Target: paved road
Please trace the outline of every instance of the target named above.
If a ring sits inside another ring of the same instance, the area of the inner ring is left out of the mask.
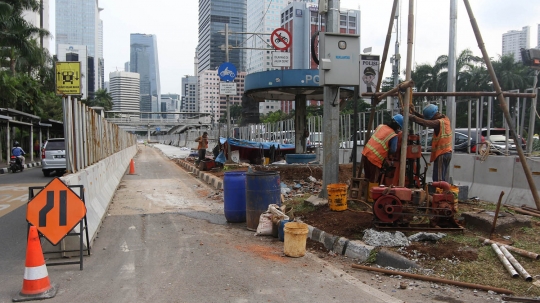
[[[213,190],[161,155],[158,150],[150,147],[143,147],[135,159],[137,174],[124,176],[92,249],[93,254],[85,259],[85,268],[80,272],[78,265],[48,266],[48,272],[52,281],[60,284],[60,290],[56,297],[46,302],[295,302],[402,302],[367,285],[310,254],[302,258],[288,258],[283,255],[283,243],[272,237],[256,237],[245,228],[245,223],[230,224],[225,221],[223,214],[223,203],[221,199],[212,200]],[[24,266],[24,232],[5,235],[3,223],[8,219],[24,221],[24,207],[20,207],[0,218],[1,241],[17,248],[1,256],[0,264],[0,302],[10,302],[12,297],[21,289]],[[13,228],[25,230],[24,224]]]

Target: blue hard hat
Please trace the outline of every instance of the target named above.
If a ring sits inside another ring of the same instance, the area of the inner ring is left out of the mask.
[[[424,118],[429,120],[433,118],[434,115],[438,112],[438,108],[437,106],[433,104],[428,104],[423,110],[423,114]]]
[[[393,116],[393,120],[398,123],[398,125],[401,127],[399,128],[403,128],[403,116],[401,114],[397,114]]]

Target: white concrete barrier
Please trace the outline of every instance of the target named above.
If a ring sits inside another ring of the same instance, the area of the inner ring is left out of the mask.
[[[87,211],[87,217],[90,242],[92,243],[101,224],[110,203],[121,180],[129,165],[131,160],[137,154],[137,146],[135,145],[107,158],[74,174],[70,174],[60,178],[68,185],[83,185],[85,190],[85,200]]]
[[[513,175],[512,189],[507,195],[506,204],[518,206],[526,205],[530,207],[537,208],[533,198],[529,184],[527,180],[520,161],[519,162],[519,157],[515,157]],[[540,184],[540,164],[539,160],[529,158],[527,161],[528,166],[537,189]]]
[[[454,185],[463,186],[467,186],[470,188],[474,180],[475,166],[475,154],[467,154],[453,153],[452,158],[451,165],[453,169],[453,173],[452,173]]]
[[[492,156],[481,162],[479,159],[475,159],[474,168],[474,177],[472,185],[469,192],[469,196],[476,196],[483,200],[489,201],[495,203],[498,201],[501,192],[510,193],[513,181],[514,165],[514,157]],[[508,196],[506,194],[501,201],[505,202]]]

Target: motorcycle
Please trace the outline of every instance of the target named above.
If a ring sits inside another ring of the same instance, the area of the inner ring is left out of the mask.
[[[22,172],[24,169],[24,168],[21,161],[18,157],[12,155],[10,158],[10,170],[14,173],[19,170]]]

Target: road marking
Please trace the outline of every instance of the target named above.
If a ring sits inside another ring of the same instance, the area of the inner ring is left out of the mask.
[[[43,186],[43,183],[32,183],[34,184],[14,185],[6,185],[0,186],[0,218],[5,215],[11,212],[24,205],[28,202],[28,195],[29,187]]]

